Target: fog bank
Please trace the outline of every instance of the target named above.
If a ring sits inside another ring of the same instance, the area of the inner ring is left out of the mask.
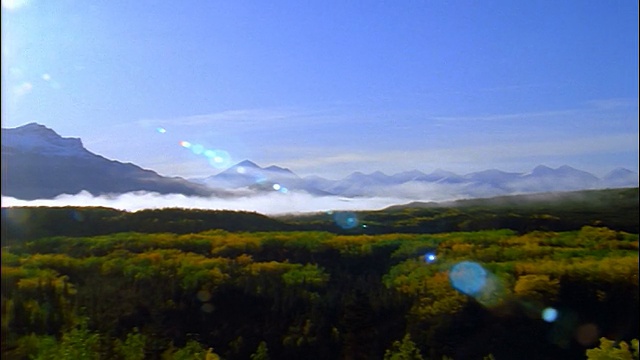
[[[95,196],[84,191],[74,195],[60,195],[54,199],[22,200],[11,197],[2,196],[2,207],[27,206],[47,206],[51,207],[64,206],[100,206],[129,211],[135,211],[145,209],[172,208],[249,211],[256,212],[267,215],[347,210],[378,210],[393,205],[406,203],[412,201],[405,198],[383,197],[357,198],[347,198],[332,196],[314,196],[304,193],[289,193],[285,194],[274,192],[266,194],[233,198],[218,198],[192,197],[176,194],[165,195],[156,193],[144,192],[134,192],[116,195]]]

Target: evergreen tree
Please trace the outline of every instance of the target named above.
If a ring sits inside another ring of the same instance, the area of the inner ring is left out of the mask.
[[[257,349],[255,353],[251,354],[250,359],[253,360],[269,360],[270,358],[268,353],[268,349],[267,345],[265,341],[261,341],[259,344]]]
[[[424,359],[421,354],[420,350],[417,348],[415,343],[411,339],[409,334],[406,334],[402,340],[403,341],[395,341],[392,345],[391,349],[386,349],[384,356],[384,360],[420,360]]]

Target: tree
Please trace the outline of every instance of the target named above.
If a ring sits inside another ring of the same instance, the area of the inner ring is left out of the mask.
[[[114,343],[114,347],[116,352],[121,356],[123,360],[144,360],[145,356],[145,346],[148,341],[145,335],[140,333],[137,328],[134,328],[133,332],[128,334],[125,341],[123,342],[118,338]]]
[[[86,321],[82,321],[78,326],[67,332],[63,333],[61,341],[57,342],[51,338],[51,340],[42,342],[45,345],[38,349],[38,354],[33,358],[39,360],[67,360],[90,359],[100,359],[100,334],[89,331],[87,327]]]
[[[555,301],[560,289],[560,285],[558,279],[552,279],[547,275],[532,274],[530,275],[523,275],[519,277],[515,285],[514,290],[515,294],[519,296],[531,298],[533,300],[544,302],[546,301],[551,302]]]
[[[198,342],[194,340],[189,340],[183,348],[176,349],[172,346],[168,349],[162,354],[162,359],[167,360],[196,360],[194,359],[203,360],[219,360],[220,358],[216,353],[215,355],[212,348],[206,349]]]
[[[261,341],[258,346],[255,353],[251,354],[250,359],[253,360],[268,360],[270,359],[266,342],[265,341]]]
[[[391,348],[386,350],[384,356],[384,360],[420,360],[424,359],[421,354],[420,350],[417,348],[415,343],[411,339],[409,334],[406,334],[402,340],[403,341],[396,341],[393,343]]]
[[[633,339],[631,342],[631,350],[625,341],[621,341],[616,345],[614,341],[603,337],[600,340],[600,347],[586,350],[587,359],[592,360],[639,360],[639,344],[638,339]]]

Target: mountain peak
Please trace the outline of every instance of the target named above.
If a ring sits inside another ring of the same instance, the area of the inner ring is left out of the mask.
[[[619,167],[613,170],[608,173],[602,178],[606,186],[617,187],[634,187],[638,186],[639,180],[637,173],[628,169]]]
[[[553,169],[545,165],[537,165],[531,172],[535,174],[548,173],[553,171]]]
[[[48,155],[55,155],[77,157],[85,157],[89,152],[84,148],[80,138],[65,138],[61,136],[53,130],[43,125],[33,122],[16,128],[3,129],[2,134],[2,143],[3,147],[12,148],[24,152],[36,152]]]
[[[271,165],[263,170],[268,173],[274,174],[276,176],[297,177],[297,175],[289,169],[287,168],[280,167],[275,165]]]
[[[265,168],[264,169],[264,170],[269,171],[277,171],[281,172],[283,171],[290,172],[290,170],[286,168],[281,167],[274,165],[272,165]]]
[[[46,130],[54,131],[44,125],[34,122],[32,122],[15,128],[16,129],[48,129]]]
[[[61,138],[62,137],[50,128],[46,127],[45,125],[39,124],[35,122],[32,122],[27,124],[17,127],[9,129],[4,129],[13,133],[22,134],[31,134],[43,136],[53,137],[57,137]]]
[[[580,171],[568,165],[563,165],[556,169],[556,170],[564,172],[573,172]]]
[[[240,162],[235,165],[231,167],[233,168],[241,167],[248,168],[253,168],[262,169],[260,166],[253,162],[247,159]]]
[[[80,139],[60,137],[54,130],[37,123],[30,123],[16,128],[2,129],[2,157],[3,161],[2,174],[2,195],[28,200],[53,198],[62,194],[77,194],[84,190],[94,195],[115,194],[137,191],[149,191],[164,194],[176,194],[206,196],[213,194],[213,191],[203,186],[190,183],[182,179],[163,177],[150,170],[146,170],[132,164],[110,160],[92,153],[84,148]]]

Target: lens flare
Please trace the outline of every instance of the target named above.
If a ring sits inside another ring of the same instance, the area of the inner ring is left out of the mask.
[[[557,319],[558,315],[558,311],[551,307],[547,307],[549,308],[545,308],[542,312],[542,319],[545,321],[550,323],[555,321]]]
[[[278,191],[282,188],[281,185],[277,184],[273,184],[273,186],[272,186],[274,190]]]
[[[156,130],[157,132],[162,134],[166,133],[166,129],[162,127],[157,127]]]
[[[229,166],[231,162],[231,158],[228,152],[227,152],[223,150],[212,150],[213,154],[213,156],[208,156],[210,165],[211,165],[216,168],[225,168]]]
[[[453,266],[449,274],[449,279],[453,287],[457,290],[467,295],[474,296],[481,292],[487,281],[487,272],[482,266],[477,263],[468,261],[463,261]]]
[[[425,261],[428,263],[432,263],[436,261],[437,257],[435,253],[436,252],[427,252],[424,256]]]
[[[188,149],[191,148],[192,144],[190,142],[186,141],[180,141],[180,146],[181,146]]]
[[[80,222],[84,221],[84,215],[78,211],[72,210],[71,215],[71,217],[75,220]]]
[[[349,212],[336,212],[333,217],[336,224],[343,229],[347,230],[348,229],[352,229],[358,226],[358,220],[356,214]]]
[[[205,151],[204,146],[203,146],[199,144],[196,144],[192,146],[191,149],[194,154],[199,155],[203,153]]]
[[[196,295],[199,301],[200,300],[202,302],[206,302],[210,300],[212,296],[210,291],[206,290],[199,290]]]

